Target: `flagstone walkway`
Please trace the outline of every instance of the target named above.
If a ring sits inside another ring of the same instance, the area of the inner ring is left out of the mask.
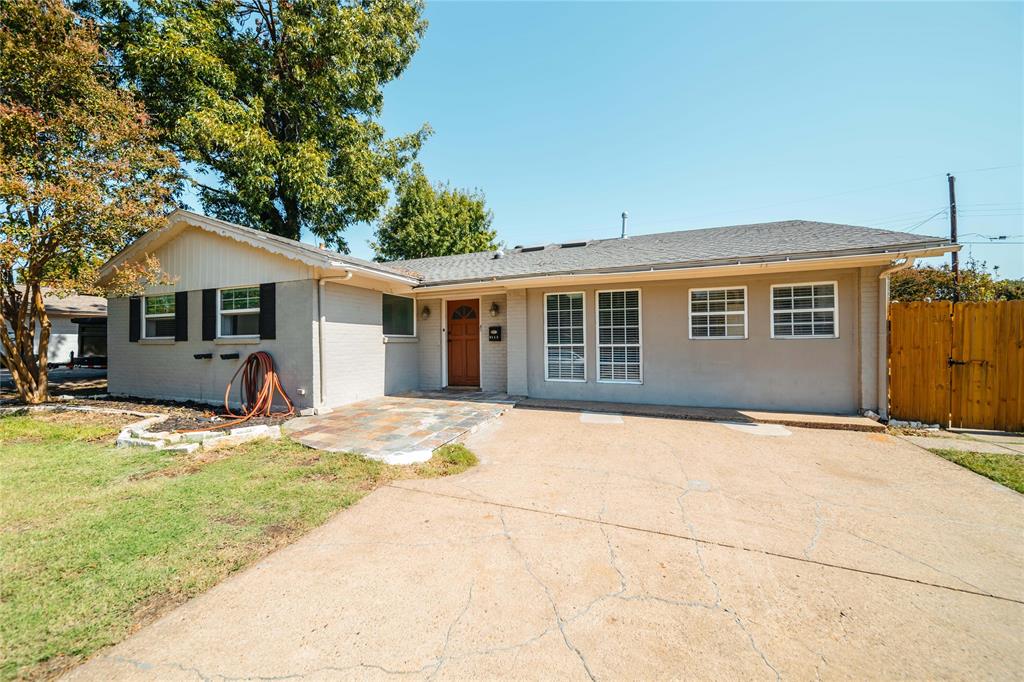
[[[386,396],[347,405],[324,415],[299,418],[286,423],[284,429],[293,439],[312,448],[338,452],[353,452],[394,464],[403,464],[426,461],[435,449],[475,430],[482,424],[499,416],[515,404],[505,394],[477,393],[454,394],[439,392],[418,392],[395,396]]]

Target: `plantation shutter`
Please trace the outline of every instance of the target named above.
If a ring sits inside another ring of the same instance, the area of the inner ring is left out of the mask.
[[[129,297],[129,342],[138,342],[140,338],[141,328],[141,298],[137,296]]]
[[[175,341],[188,341],[188,291],[185,292],[176,292],[175,297]]]
[[[276,339],[276,298],[275,300],[276,287],[275,283],[266,283],[260,285],[260,297],[259,332],[261,339]]]
[[[206,341],[215,339],[217,334],[217,289],[204,289],[202,293],[202,339]]]

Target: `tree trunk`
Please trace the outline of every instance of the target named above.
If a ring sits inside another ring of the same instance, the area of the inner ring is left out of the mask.
[[[47,353],[51,324],[45,310],[41,289],[38,284],[28,285],[22,295],[13,300],[19,300],[19,309],[8,319],[0,310],[0,324],[4,332],[2,336],[3,363],[11,373],[12,379],[20,400],[28,404],[38,404],[48,401]],[[40,324],[39,355],[37,360],[35,352],[35,324]]]

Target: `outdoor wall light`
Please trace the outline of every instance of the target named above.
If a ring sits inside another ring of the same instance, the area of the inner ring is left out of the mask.
[[[499,314],[500,310],[500,306],[497,302],[493,302],[490,307],[489,310],[491,317],[495,317]]]
[[[421,319],[426,320],[430,317],[431,311],[429,307],[430,306],[424,306],[421,312]]]

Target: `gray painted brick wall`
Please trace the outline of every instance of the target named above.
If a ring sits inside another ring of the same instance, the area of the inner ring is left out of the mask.
[[[326,319],[324,333],[324,405],[328,408],[383,395],[385,390],[385,347],[382,330],[382,294],[377,291],[328,282],[324,290],[323,313]]]
[[[441,326],[444,313],[442,300],[438,299],[419,299],[417,303],[418,366],[419,376],[419,387],[424,390],[435,390],[441,388]],[[430,317],[426,320],[422,320],[422,309],[427,306],[430,310]]]
[[[487,391],[494,391],[505,392],[507,388],[506,374],[507,370],[507,309],[506,296],[502,294],[482,296],[480,305],[481,325],[481,389]],[[495,342],[488,341],[488,330],[489,326],[502,326],[502,340]],[[490,313],[491,306],[496,303],[500,309],[497,316],[492,317]]]
[[[247,356],[260,349],[271,354],[288,395],[298,409],[312,407],[315,399],[313,368],[314,337],[316,313],[315,284],[313,280],[279,282],[276,289],[277,328],[275,340],[237,341],[219,342],[202,340],[202,291],[189,291],[189,340],[185,342],[161,341],[129,342],[128,315],[128,298],[108,299],[108,373],[109,393],[119,395],[220,403],[228,381]],[[197,360],[192,355],[211,352],[214,358]],[[238,360],[224,360],[218,356],[238,352]],[[237,383],[232,396],[237,396]]]
[[[525,289],[508,290],[506,297],[506,364],[507,392],[511,395],[528,395],[528,385],[527,298]]]

